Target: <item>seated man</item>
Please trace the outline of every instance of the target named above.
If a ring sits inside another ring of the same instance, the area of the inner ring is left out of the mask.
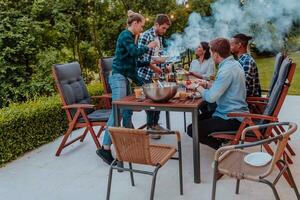
[[[237,34],[230,40],[231,50],[232,54],[233,54],[237,57],[239,62],[242,66],[245,72],[246,84],[247,92],[247,96],[261,96],[261,88],[260,84],[258,71],[256,63],[252,56],[248,53],[248,44],[252,37],[244,34]]]
[[[199,128],[198,133],[200,142],[209,146],[217,150],[222,145],[222,141],[209,136],[211,133],[219,131],[231,131],[236,130],[239,128],[242,119],[236,118],[229,118],[226,114],[233,112],[249,112],[247,103],[246,102],[246,89],[244,72],[240,64],[231,56],[230,43],[226,38],[218,38],[210,42],[211,54],[215,63],[219,65],[219,69],[216,76],[216,80],[211,85],[206,83],[204,84],[205,88],[198,85],[197,90],[201,93],[203,100],[212,103],[216,102],[217,106],[215,111],[207,112],[200,115],[198,123]],[[192,138],[192,125],[189,124],[187,134]]]

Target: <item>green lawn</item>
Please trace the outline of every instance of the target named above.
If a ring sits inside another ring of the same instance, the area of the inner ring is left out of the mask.
[[[257,63],[260,77],[261,84],[263,89],[268,89],[273,73],[275,57],[271,57],[267,58],[257,58],[255,59]],[[292,83],[292,85],[290,89],[289,90],[289,94],[298,95],[300,95],[300,51],[299,51],[289,54],[289,57],[293,59],[293,61],[297,64],[296,69]]]

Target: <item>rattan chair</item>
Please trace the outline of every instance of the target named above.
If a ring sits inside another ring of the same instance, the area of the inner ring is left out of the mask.
[[[264,183],[271,187],[275,197],[278,200],[279,196],[275,187],[276,184],[280,178],[284,173],[287,173],[292,187],[296,194],[297,199],[300,199],[300,196],[294,180],[290,171],[288,164],[285,159],[284,152],[285,147],[291,134],[292,134],[297,130],[297,126],[295,123],[287,122],[278,122],[264,125],[251,126],[247,128],[243,131],[241,143],[237,145],[234,145],[222,147],[216,151],[214,161],[214,171],[212,193],[212,200],[215,199],[217,179],[217,175],[222,174],[227,175],[233,177],[237,179],[236,188],[236,194],[240,193],[239,192],[239,185],[241,179],[245,179],[254,181]],[[276,142],[277,145],[271,161],[267,164],[263,166],[252,166],[248,164],[244,161],[245,156],[249,154],[245,149],[251,147],[258,146],[271,143],[272,142]],[[243,144],[244,142],[246,133],[252,131],[260,129],[272,128],[277,126],[288,126],[287,130],[283,133],[274,137],[256,142]],[[275,166],[279,161],[283,166],[282,168],[272,183],[266,179],[274,170]]]
[[[180,192],[181,196],[183,193],[182,168],[181,138],[179,131],[165,131],[161,132],[155,131],[150,131],[138,129],[118,128],[114,127],[110,127],[109,129],[116,153],[116,159],[111,165],[109,173],[107,193],[106,199],[109,200],[110,198],[111,185],[112,181],[113,170],[128,171],[130,172],[131,182],[132,186],[135,186],[134,181],[133,172],[138,173],[145,174],[153,176],[152,181],[151,189],[150,200],[154,200],[154,193],[157,173],[160,168],[170,159],[177,159],[179,162],[179,170]],[[150,144],[149,134],[153,134],[176,135],[177,139],[177,148],[174,146],[162,144]],[[145,171],[132,168],[132,163],[153,166],[155,167],[154,171]],[[124,162],[129,162],[129,168],[117,166],[114,164],[119,161]],[[173,157],[177,150],[178,153],[178,157]]]
[[[279,120],[278,116],[289,90],[290,86],[292,82],[296,67],[296,64],[291,61],[287,56],[283,61],[281,65],[275,85],[273,87],[272,92],[268,101],[264,105],[262,114],[234,113],[229,113],[227,117],[239,117],[243,118],[243,120],[238,130],[239,131],[215,132],[210,135],[215,138],[231,140],[231,144],[237,144],[241,138],[242,132],[246,126],[250,126],[264,124],[271,122],[278,122]],[[281,134],[283,130],[281,126],[276,126],[272,131],[269,129],[260,130],[260,131],[256,130],[252,133],[246,135],[246,140],[251,142],[257,140],[265,139],[276,134]],[[289,151],[291,155],[296,155],[289,144],[287,144],[286,147],[287,151]],[[272,150],[268,148],[268,144],[263,144],[270,154],[272,154]],[[291,164],[292,160],[290,157],[286,157]],[[277,166],[280,166],[279,162]],[[287,154],[287,152],[284,153]]]

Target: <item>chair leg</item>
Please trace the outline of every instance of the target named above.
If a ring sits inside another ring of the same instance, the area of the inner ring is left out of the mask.
[[[63,148],[64,148],[68,138],[70,134],[71,134],[74,127],[75,126],[69,126],[69,127],[68,129],[64,135],[63,139],[55,155],[58,156],[60,155]]]
[[[186,121],[186,112],[183,113],[184,117],[184,132],[187,132]]]
[[[105,126],[101,126],[99,132],[97,133],[97,137],[98,139],[101,135],[101,134],[105,128]]]
[[[292,148],[291,147],[289,143],[287,143],[286,146],[287,149],[293,157],[294,156],[296,155]],[[280,128],[274,127],[275,131],[278,135],[285,131],[283,127],[281,126],[278,127]]]
[[[82,110],[80,111],[83,118],[86,124],[87,124],[87,128],[92,136],[93,139],[95,144],[96,144],[97,149],[101,148],[100,142],[98,140],[97,135],[96,135],[92,125],[91,124],[91,123],[88,118],[85,112],[83,111],[85,110]]]
[[[289,176],[291,183],[296,195],[298,200],[300,200],[300,195],[295,182],[290,170],[289,166],[287,166],[287,172]]]
[[[292,156],[295,156],[296,155],[292,148],[291,147],[289,143],[287,143],[286,147],[288,151],[289,151]]]
[[[239,194],[239,189],[240,183],[240,179],[237,179],[236,185],[236,189],[235,193],[238,194]]]
[[[161,166],[159,164],[155,169],[153,173],[152,184],[151,185],[151,189],[150,200],[153,200],[154,198],[154,194],[156,182],[156,178],[157,174],[158,171]]]
[[[109,200],[110,198],[111,185],[112,181],[113,169],[113,164],[117,161],[115,160],[114,160],[110,167],[109,174],[108,182],[107,191],[106,200]]]
[[[135,186],[133,174],[132,169],[132,163],[129,163],[130,174],[131,182],[132,186]]]
[[[85,133],[83,133],[81,138],[80,141],[81,142],[83,142],[88,132],[88,129],[86,127],[84,132]]]
[[[271,155],[275,154],[274,153],[270,146],[267,144],[265,144],[263,145],[267,152]],[[283,173],[283,175],[286,180],[289,184],[290,186],[291,184],[289,177],[287,173]],[[276,165],[280,171],[281,170],[283,169],[282,163],[278,162],[277,161]]]
[[[89,128],[90,134],[91,134],[95,144],[96,144],[97,149],[101,148],[100,142],[99,141],[92,126],[88,125],[88,130]]]
[[[291,181],[287,172],[284,172],[283,175],[286,180],[290,186],[292,186]],[[276,165],[280,171],[284,168],[284,164],[280,162],[277,162]]]
[[[274,185],[275,184],[273,184],[267,180],[263,179],[260,179],[260,182],[264,183],[271,187],[272,190],[275,198],[276,200],[280,200],[278,193]]]
[[[215,160],[214,163],[214,172],[213,177],[212,192],[212,198],[210,199],[215,200],[216,194],[217,177],[217,172],[218,164]]]
[[[117,161],[117,166],[121,168],[124,168],[124,163],[121,161]],[[123,172],[125,170],[120,169],[116,170],[119,172]]]
[[[285,157],[286,156],[287,161],[289,164],[293,164],[293,162],[289,155],[287,153],[285,149],[283,153]]]
[[[180,190],[180,194],[183,195],[183,182],[182,167],[182,152],[181,145],[181,141],[178,141],[178,154],[179,170],[179,174]]]

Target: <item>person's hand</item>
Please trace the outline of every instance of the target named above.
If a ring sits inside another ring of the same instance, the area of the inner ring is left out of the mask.
[[[160,64],[160,62],[156,60],[151,60],[150,65],[153,65]]]
[[[206,89],[204,88],[200,85],[195,89],[202,94],[202,92]]]
[[[155,41],[150,42],[147,46],[149,47],[147,48],[154,48],[158,46],[158,43]]]
[[[194,83],[190,82],[192,83],[186,81],[186,84],[185,85],[187,89],[191,90],[195,90],[199,85],[199,83],[192,82]]]
[[[153,73],[161,74],[162,72],[162,71],[158,66],[154,65],[150,65],[151,69],[155,72]]]

